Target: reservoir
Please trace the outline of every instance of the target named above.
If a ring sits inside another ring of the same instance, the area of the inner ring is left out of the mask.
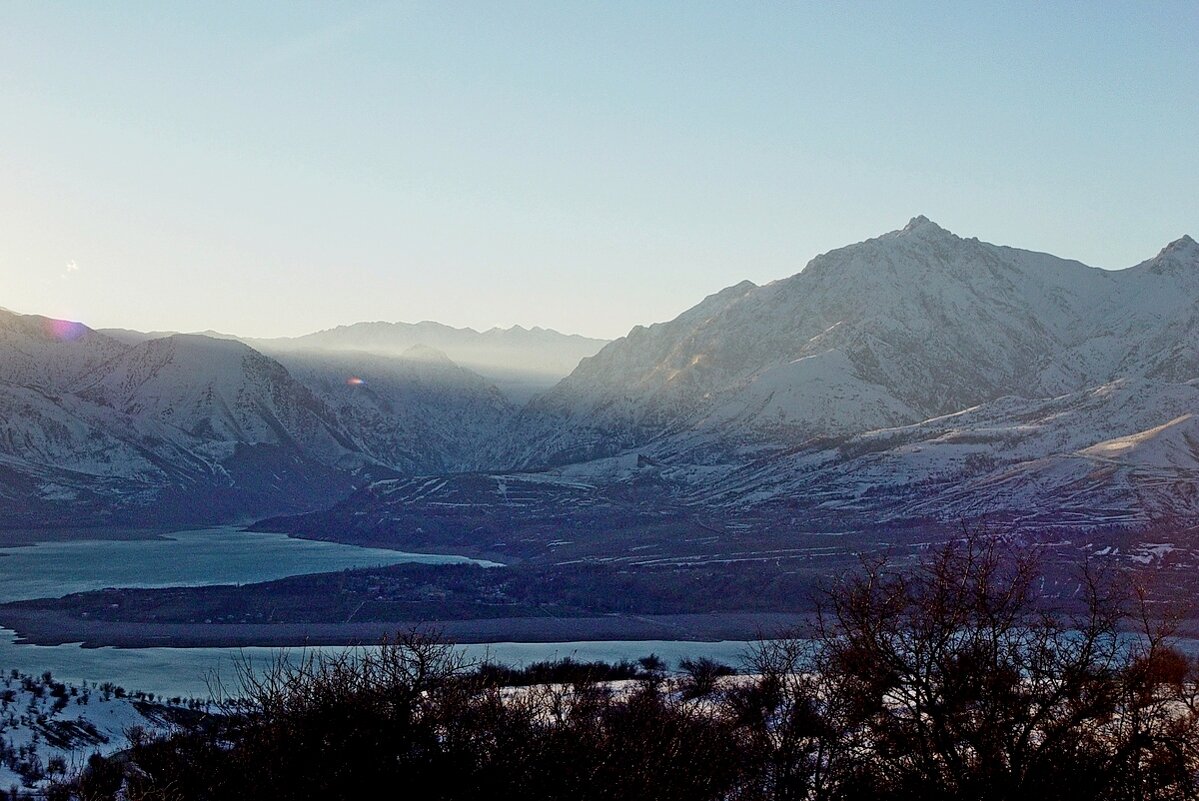
[[[289,576],[411,562],[438,564],[474,563],[497,568],[497,564],[453,555],[418,554],[291,538],[281,534],[249,532],[230,526],[164,533],[156,538],[56,541],[0,549],[0,602],[48,597],[111,587],[157,587],[247,583],[274,580]],[[206,697],[214,673],[230,680],[236,659],[264,663],[280,654],[279,648],[83,648],[76,644],[49,646],[17,644],[13,631],[0,628],[0,670],[16,669],[35,675],[50,670],[58,679],[73,682],[113,682],[129,689],[161,694]],[[672,664],[682,657],[706,656],[735,664],[746,647],[746,642],[636,641],[597,641],[570,643],[497,643],[461,646],[473,658],[487,658],[513,664],[570,656],[582,660],[637,658],[654,652]],[[342,645],[315,650],[344,650]]]

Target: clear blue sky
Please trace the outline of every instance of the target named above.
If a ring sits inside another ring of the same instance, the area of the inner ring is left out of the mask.
[[[142,329],[216,329],[251,335],[293,334],[356,320],[434,320],[479,328],[517,323],[615,337],[635,324],[668,319],[709,293],[745,278],[761,282],[795,273],[816,253],[893,229],[920,212],[963,236],[1053,252],[1104,267],[1128,267],[1184,233],[1199,234],[1199,3],[513,3],[5,3],[0,6],[0,306]]]

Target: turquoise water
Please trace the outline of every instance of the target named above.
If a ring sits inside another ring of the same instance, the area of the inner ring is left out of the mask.
[[[247,583],[272,580],[294,575],[409,562],[496,564],[457,556],[417,554],[290,538],[282,534],[246,532],[233,526],[171,532],[160,539],[54,542],[11,548],[0,548],[0,602],[45,597],[58,597],[66,594],[109,587],[152,587]]]
[[[232,526],[169,533],[160,539],[58,542],[0,549],[0,602],[52,596],[111,587],[154,587],[258,582],[303,574],[408,562],[439,563],[474,562],[493,567],[495,563],[444,555],[417,554],[295,539],[279,534],[247,532]],[[112,681],[125,687],[159,694],[207,697],[214,676],[231,681],[237,659],[263,665],[280,654],[277,648],[203,648],[85,649],[76,644],[49,646],[16,644],[13,631],[0,628],[0,670],[16,669],[36,675],[50,669],[61,681]],[[736,664],[747,642],[599,641],[570,643],[504,643],[462,646],[469,656],[517,664],[568,656],[586,660],[602,659],[610,661],[656,653],[672,664],[684,657],[705,656]],[[331,646],[309,650],[340,651],[344,647]]]

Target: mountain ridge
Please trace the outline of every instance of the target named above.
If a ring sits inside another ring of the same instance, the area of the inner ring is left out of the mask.
[[[815,257],[800,273],[759,287],[745,281],[709,296],[673,321],[632,328],[523,410],[487,474],[498,486],[523,486],[520,504],[512,505],[488,483],[453,479],[396,499],[388,487],[366,488],[329,511],[274,523],[286,531],[355,530],[364,514],[373,526],[369,542],[411,541],[390,519],[427,527],[440,504],[476,507],[461,532],[439,517],[438,530],[455,542],[481,520],[513,519],[522,532],[574,525],[576,547],[609,553],[601,539],[577,539],[596,513],[569,511],[585,486],[615,525],[656,502],[664,515],[699,518],[716,543],[750,530],[775,543],[856,531],[858,546],[872,541],[865,532],[922,532],[991,519],[1008,529],[1116,553],[1151,554],[1126,537],[1148,536],[1199,552],[1188,531],[1199,532],[1199,472],[1194,465],[1193,422],[1199,412],[1199,282],[1199,252],[1186,237],[1124,271],[1106,271],[1047,254],[962,238],[919,216],[899,230]]]
[[[1199,245],[1185,235],[1133,267],[1110,272],[1057,256],[960,237],[919,215],[901,229],[818,255],[793,275],[760,285],[745,280],[710,295],[672,320],[641,327],[579,359],[568,375],[523,405],[434,343],[410,342],[396,355],[370,353],[351,337],[330,348],[162,338],[132,344],[69,326],[57,340],[43,322],[0,320],[9,373],[0,375],[0,398],[12,416],[41,420],[35,425],[0,427],[0,469],[25,471],[8,486],[40,486],[46,509],[72,492],[69,478],[22,458],[50,460],[55,442],[118,483],[126,478],[87,441],[128,443],[135,475],[194,476],[198,466],[219,472],[242,449],[280,449],[332,476],[348,526],[366,521],[385,530],[402,516],[384,491],[373,494],[357,514],[352,489],[424,475],[447,475],[447,515],[480,487],[490,487],[477,503],[518,519],[539,508],[555,520],[570,520],[579,485],[591,486],[587,527],[602,519],[603,502],[643,525],[652,506],[772,532],[796,525],[914,524],[920,520],[970,519],[995,508],[1035,526],[1059,516],[1082,528],[1149,526],[1173,514],[1189,519],[1199,512],[1189,446],[1199,397]],[[142,378],[145,355],[166,348],[168,341],[223,355],[219,369],[194,355],[184,358],[166,393]],[[437,324],[362,323],[357,333],[382,332],[387,349],[403,344],[412,328],[528,339],[563,336],[519,327],[466,333]],[[516,508],[481,475],[550,497]],[[418,502],[437,504],[438,490],[421,490]]]

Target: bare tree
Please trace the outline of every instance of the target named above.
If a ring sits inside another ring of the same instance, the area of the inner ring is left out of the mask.
[[[1146,615],[1144,597],[1121,589],[1119,576],[1103,576],[1084,564],[1077,600],[1056,608],[1036,593],[1041,575],[1035,552],[1014,550],[987,536],[970,536],[947,545],[916,569],[899,570],[885,559],[865,563],[862,570],[826,594],[814,630],[806,639],[764,643],[752,660],[762,677],[758,691],[768,700],[760,731],[774,759],[764,776],[776,798],[1133,799],[1194,797],[1196,781],[1195,665],[1168,645],[1170,629]]]

